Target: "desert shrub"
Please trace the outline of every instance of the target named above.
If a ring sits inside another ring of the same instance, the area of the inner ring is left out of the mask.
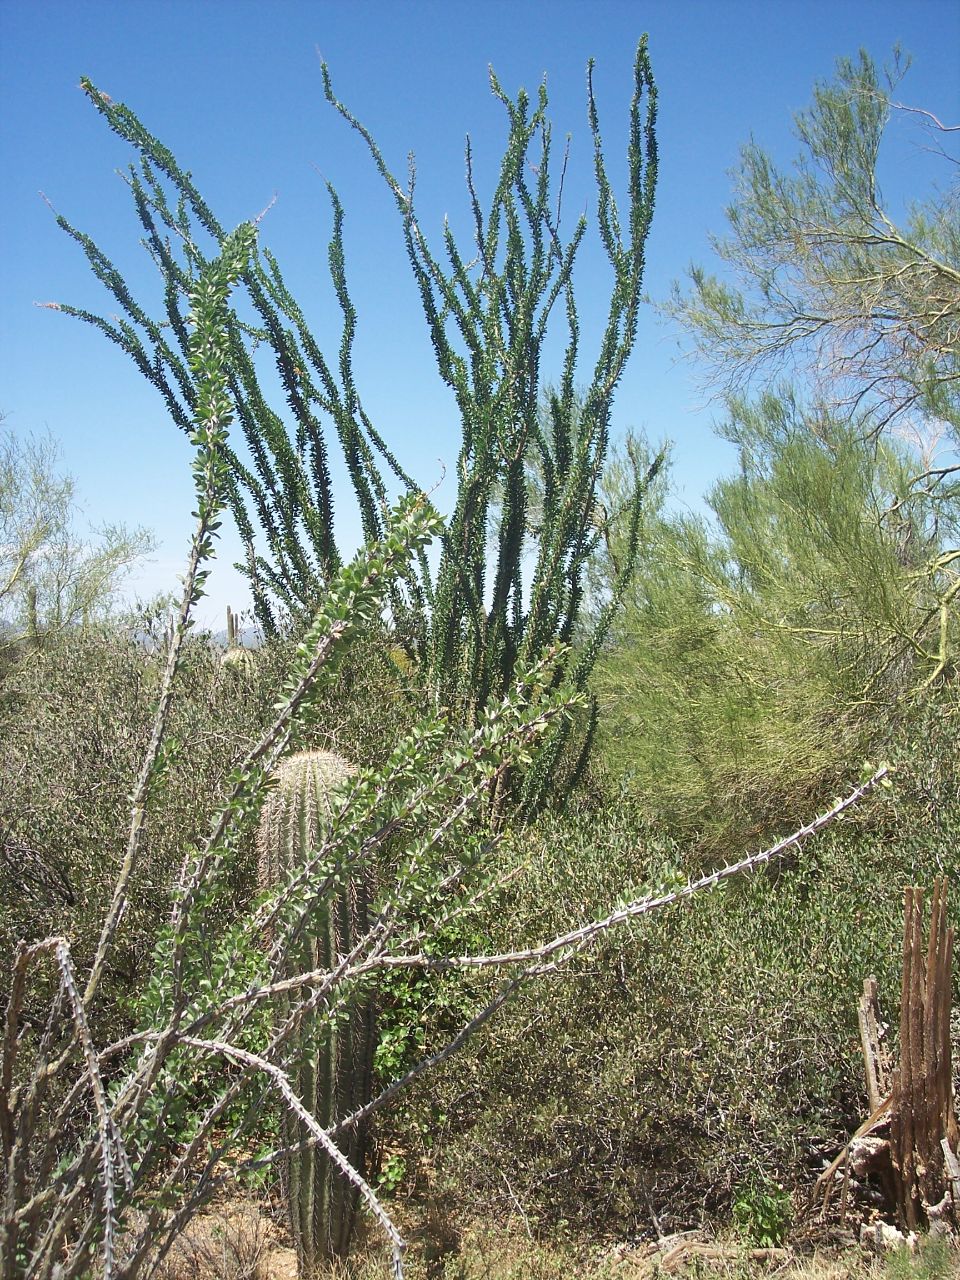
[[[563,1220],[592,1231],[648,1232],[655,1212],[663,1230],[688,1226],[705,1214],[725,1216],[744,1186],[808,1183],[864,1113],[856,1002],[865,975],[878,977],[882,1007],[895,1025],[898,1012],[902,887],[960,871],[960,724],[955,693],[922,707],[891,745],[899,762],[895,789],[813,841],[792,863],[726,886],[617,933],[543,985],[521,994],[514,1009],[416,1099],[436,1135],[431,1158],[462,1194],[511,1213],[515,1196],[533,1221],[549,1227]],[[620,800],[603,808],[546,817],[524,838],[525,868],[483,920],[494,951],[508,939],[542,940],[573,920],[602,915],[610,901],[633,899],[649,884],[669,883],[687,870],[682,848],[643,823],[634,804]]]
[[[255,1203],[242,1200],[215,1207],[205,1214],[198,1216],[178,1238],[159,1270],[159,1280],[270,1280],[269,1253],[270,1233],[268,1223]]]
[[[150,733],[151,708],[159,689],[160,663],[134,625],[77,631],[19,666],[6,686],[0,747],[2,857],[0,861],[0,945],[8,956],[19,939],[36,940],[55,932],[68,937],[81,967],[90,960],[124,849],[129,800]],[[122,1020],[159,923],[168,911],[171,868],[177,864],[186,844],[199,835],[209,796],[218,794],[229,768],[250,738],[269,701],[254,685],[241,690],[221,676],[216,655],[202,639],[191,644],[181,675],[186,696],[179,702],[175,738],[155,792],[146,850],[112,963],[108,1002],[111,1020]]]
[[[6,954],[18,938],[34,939],[60,927],[82,944],[82,917],[87,910],[94,913],[100,884],[106,881],[105,870],[121,856],[116,820],[132,787],[135,764],[143,751],[152,687],[146,655],[128,634],[106,628],[79,634],[20,664],[4,686],[2,734],[0,738],[0,775],[2,779],[2,927]]]
[[[0,700],[0,955],[11,956],[18,940],[35,941],[55,932],[67,936],[81,972],[91,958],[124,850],[131,792],[144,754],[161,677],[159,622],[143,619],[77,630],[19,664],[7,677]],[[185,647],[163,768],[153,789],[143,858],[101,1000],[112,1028],[118,1030],[131,1015],[158,929],[169,913],[171,881],[187,847],[204,835],[211,807],[221,799],[230,772],[269,722],[294,641],[278,640],[257,650],[253,665],[243,673],[222,664],[221,646],[200,634]],[[333,690],[321,703],[311,735],[318,745],[346,748],[362,764],[376,764],[384,758],[401,726],[411,720],[413,701],[391,659],[381,636],[360,643]],[[240,911],[257,885],[253,847],[234,869],[233,906]]]

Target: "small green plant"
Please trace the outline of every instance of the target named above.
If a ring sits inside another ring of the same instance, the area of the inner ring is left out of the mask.
[[[378,1191],[386,1195],[393,1195],[398,1191],[407,1174],[407,1160],[400,1154],[395,1152],[388,1155],[383,1159],[377,1182]]]
[[[780,1246],[785,1239],[792,1217],[792,1205],[790,1196],[780,1184],[762,1176],[755,1176],[740,1186],[735,1197],[732,1210],[733,1221],[738,1230],[751,1244],[763,1248]]]
[[[954,1280],[960,1272],[960,1251],[946,1239],[931,1236],[922,1239],[915,1252],[904,1246],[898,1249],[890,1256],[885,1269],[887,1280]]]

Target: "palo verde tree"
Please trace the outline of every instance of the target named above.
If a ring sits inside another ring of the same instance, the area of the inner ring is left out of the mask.
[[[728,216],[729,234],[713,238],[713,247],[724,269],[723,279],[693,267],[689,295],[676,290],[672,312],[684,323],[711,389],[739,394],[796,376],[812,389],[817,399],[862,425],[865,434],[906,419],[931,431],[960,432],[960,188],[951,172],[946,186],[913,203],[899,220],[884,199],[880,178],[883,146],[892,118],[908,111],[936,133],[932,149],[949,164],[957,165],[953,133],[930,113],[904,107],[893,98],[907,66],[898,55],[883,73],[863,50],[857,60],[839,59],[834,80],[815,85],[812,105],[795,117],[795,131],[802,148],[789,171],[780,170],[756,141],[743,148]]]
[[[592,681],[603,709],[602,748],[606,759],[628,774],[648,810],[685,833],[693,830],[726,843],[775,820],[785,804],[808,804],[824,783],[846,773],[877,747],[892,701],[931,675],[925,646],[936,640],[938,597],[925,567],[934,552],[935,503],[911,494],[911,456],[902,441],[864,440],[848,421],[821,415],[814,427],[804,404],[785,392],[732,403],[723,434],[737,447],[738,467],[707,494],[710,519],[670,510],[660,501],[645,513],[639,566]],[[604,498],[614,508],[625,477],[613,466],[604,476]]]
[[[0,429],[0,633],[0,653],[14,649],[24,640],[35,647],[73,627],[91,622],[106,613],[115,599],[118,586],[135,561],[152,550],[155,541],[145,529],[110,525],[85,538],[78,528],[78,504],[74,479],[60,471],[58,446],[50,437],[20,437]]]
[[[671,311],[684,325],[712,392],[728,396],[734,433],[750,395],[763,394],[755,415],[796,420],[801,399],[812,450],[837,438],[833,423],[869,441],[895,433],[913,443],[912,458],[898,493],[872,513],[893,545],[909,538],[910,550],[903,563],[903,598],[883,606],[888,622],[881,646],[890,652],[906,644],[923,686],[955,670],[958,640],[960,471],[955,452],[960,440],[960,190],[952,173],[950,185],[910,205],[903,219],[891,211],[881,189],[882,148],[892,117],[908,112],[934,132],[936,154],[955,165],[957,157],[949,152],[955,132],[928,112],[902,107],[894,98],[905,67],[898,56],[884,74],[863,51],[856,60],[839,59],[834,80],[816,85],[812,105],[794,119],[802,150],[789,172],[782,169],[753,141],[742,152],[726,234],[713,242],[725,272],[721,280],[696,267],[691,273],[692,291],[684,297],[677,289]],[[783,399],[781,410],[770,410],[770,396]]]
[[[932,689],[956,670],[960,503],[955,455],[936,460],[937,441],[957,442],[960,269],[956,187],[929,196],[898,221],[883,198],[878,176],[901,68],[884,75],[863,55],[840,61],[833,81],[816,86],[812,105],[795,119],[802,150],[790,170],[780,169],[755,141],[743,149],[725,235],[713,240],[723,276],[694,267],[686,295],[677,288],[670,312],[684,325],[709,390],[726,401],[720,432],[737,447],[739,465],[708,494],[709,522],[654,511],[645,526],[641,565],[596,685],[606,716],[605,749],[659,812],[722,835],[770,820],[785,795],[801,800],[873,748],[903,699]],[[935,118],[917,113],[947,146],[951,136]]]
[[[560,213],[544,85],[534,105],[523,90],[512,100],[491,73],[491,89],[507,114],[507,140],[495,189],[485,209],[474,183],[471,145],[467,142],[467,186],[475,233],[468,251],[445,226],[440,250],[431,249],[415,208],[413,170],[405,187],[396,180],[368,130],[335,98],[328,70],[322,69],[327,98],[363,138],[395,201],[441,377],[456,397],[462,432],[456,475],[458,488],[435,571],[422,559],[392,603],[399,630],[437,702],[478,723],[485,707],[503,696],[515,675],[557,643],[569,643],[583,602],[586,567],[598,541],[596,489],[608,450],[614,392],[634,345],[657,173],[656,94],[645,39],[637,47],[629,122],[626,207],[618,208],[605,159],[589,66],[587,103],[594,155],[597,224],[612,276],[606,322],[595,362],[584,378],[573,273],[589,223],[581,216],[567,240],[560,235]],[[231,305],[228,385],[246,448],[226,447],[231,479],[230,506],[247,547],[246,565],[258,618],[269,635],[288,617],[309,618],[342,559],[334,538],[330,448],[342,451],[367,540],[381,536],[389,486],[417,487],[363,408],[351,365],[358,318],[347,290],[341,200],[329,186],[334,222],[327,260],[343,323],[337,359],[324,357],[275,257],[266,248],[251,258],[242,278],[243,305]],[[96,326],[127,353],[161,394],[177,424],[189,431],[198,390],[186,356],[185,308],[192,283],[223,242],[224,229],[176,159],[131,113],[85,80],[82,87],[110,125],[140,156],[127,177],[146,243],[163,276],[165,316],[156,320],[137,302],[122,275],[91,238],[58,216],[122,311],[117,321],[69,306],[59,308]],[[556,677],[582,690],[635,563],[640,507],[654,465],[630,494],[627,548],[605,609],[586,646],[566,659]],[[537,412],[545,380],[540,362],[553,313],[561,313],[568,332],[561,371],[546,420]],[[525,551],[526,462],[533,455],[543,479],[542,513],[531,558]],[[563,744],[559,735],[526,777],[525,802],[536,805]],[[253,361],[256,348],[268,348],[275,360],[286,404],[275,407]],[[586,387],[579,404],[574,380]]]

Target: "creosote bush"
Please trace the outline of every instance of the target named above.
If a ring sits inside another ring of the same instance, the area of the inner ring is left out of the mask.
[[[19,940],[37,941],[58,930],[68,934],[79,965],[91,958],[101,917],[122,857],[129,798],[149,735],[151,711],[160,690],[163,626],[146,616],[77,630],[10,669],[0,693],[0,952],[8,957]],[[229,774],[267,726],[296,644],[293,639],[276,640],[257,649],[256,666],[241,679],[221,666],[220,651],[201,635],[185,646],[162,775],[157,779],[142,863],[111,966],[109,1007],[117,1027],[127,1025],[158,931],[169,912],[170,885],[186,844],[202,837],[209,807],[223,796]],[[352,749],[360,764],[379,765],[415,718],[415,683],[410,673],[402,677],[385,653],[385,639],[374,632],[343,662],[337,687],[320,698],[308,741],[319,748]],[[233,910],[240,910],[256,893],[256,858],[252,842],[233,870]]]
[[[512,1014],[408,1101],[410,1143],[430,1134],[429,1157],[437,1185],[496,1214],[512,1213],[516,1197],[532,1224],[549,1233],[565,1222],[575,1230],[624,1238],[651,1231],[651,1207],[664,1231],[687,1229],[705,1217],[725,1220],[743,1186],[769,1184],[803,1192],[863,1118],[865,1102],[855,1008],[864,976],[877,975],[884,1012],[895,1022],[899,1003],[902,885],[960,876],[960,710],[955,699],[931,712],[921,711],[891,747],[898,763],[894,787],[870,812],[835,825],[797,860],[748,880],[731,882],[700,899],[694,910],[675,906],[606,940],[592,953],[517,998]],[[589,918],[611,900],[636,898],[645,885],[682,883],[689,869],[689,851],[647,824],[632,802],[611,800],[604,807],[545,817],[517,843],[523,870],[479,920],[493,951],[524,936],[531,944],[577,918]]]
[[[11,956],[17,940],[37,941],[57,931],[68,935],[79,965],[91,963],[102,919],[122,857],[130,797],[149,738],[151,711],[160,689],[159,655],[140,636],[138,624],[117,623],[69,634],[10,673],[3,692],[0,756],[2,846],[0,927],[4,953]],[[266,673],[260,685],[238,692],[220,678],[216,655],[202,639],[188,646],[180,672],[180,696],[171,719],[171,748],[154,789],[155,809],[133,895],[110,967],[104,1011],[116,1029],[129,1024],[131,1008],[160,925],[168,915],[171,880],[186,842],[202,835],[205,806],[223,793],[229,771],[260,733],[276,694],[277,672]],[[235,886],[238,902],[250,893],[252,879],[239,871]]]

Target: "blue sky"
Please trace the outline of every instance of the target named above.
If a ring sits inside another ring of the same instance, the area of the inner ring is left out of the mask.
[[[409,150],[417,154],[420,219],[426,233],[439,233],[444,215],[465,227],[463,136],[473,137],[481,185],[491,174],[503,136],[503,112],[488,92],[488,63],[508,90],[535,89],[546,72],[555,139],[573,135],[566,194],[569,223],[592,199],[584,95],[586,62],[591,55],[611,176],[621,179],[633,55],[639,35],[647,30],[659,96],[660,185],[645,282],[651,297],[663,299],[691,261],[709,263],[708,233],[721,231],[737,150],[752,134],[783,163],[792,155],[791,116],[808,103],[814,81],[831,76],[835,58],[864,46],[881,62],[898,40],[915,59],[902,98],[953,120],[960,112],[960,5],[934,0],[822,3],[818,0],[625,2],[371,1],[127,0],[123,3],[4,0],[0,4],[0,140],[4,195],[0,210],[0,406],[15,434],[48,430],[58,439],[91,521],[142,524],[154,530],[162,546],[133,584],[142,596],[176,587],[190,532],[189,446],[125,356],[87,326],[32,304],[50,299],[110,311],[78,248],[58,230],[39,192],[114,258],[138,293],[156,289],[151,267],[139,244],[132,205],[117,172],[133,158],[76,88],[81,74],[131,109],[173,150],[225,224],[254,216],[277,196],[261,230],[328,352],[338,342],[337,310],[324,267],[330,220],[323,179],[332,180],[345,206],[348,277],[360,320],[356,349],[356,378],[367,410],[409,470],[429,487],[456,459],[458,436],[452,401],[440,383],[404,254],[396,211],[360,140],[323,101],[317,52],[330,64],[335,89],[373,133],[394,170],[403,173]],[[694,507],[731,458],[710,430],[715,413],[678,357],[678,335],[648,314],[615,407],[615,428],[637,427],[674,441],[674,476],[681,500]],[[888,188],[895,201],[925,194],[932,170],[909,118],[894,139]],[[218,626],[226,604],[246,606],[242,582],[229,566],[238,546],[229,531],[200,618]],[[606,285],[601,258],[590,247],[578,278],[586,352],[598,338]],[[343,550],[353,550],[359,535],[345,494],[336,526]]]

